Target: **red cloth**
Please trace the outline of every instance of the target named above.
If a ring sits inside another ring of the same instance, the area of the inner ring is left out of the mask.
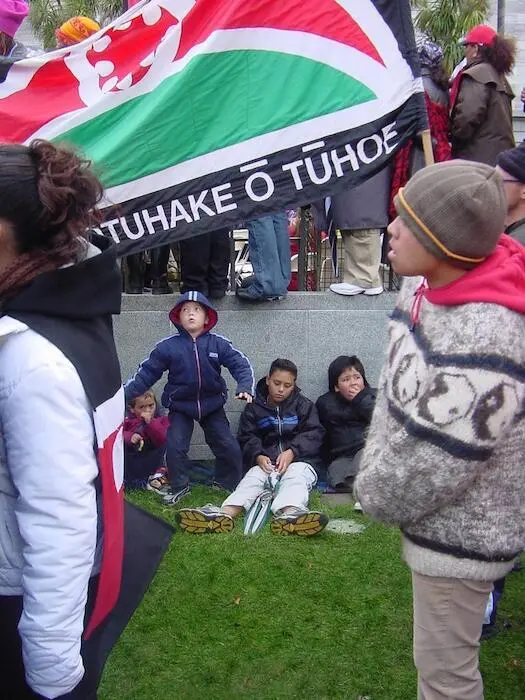
[[[132,435],[136,433],[142,436],[144,440],[149,440],[154,447],[160,447],[166,443],[166,437],[169,424],[169,420],[168,416],[160,416],[152,419],[149,424],[137,417],[133,416],[125,417],[123,431],[124,442],[129,445]]]

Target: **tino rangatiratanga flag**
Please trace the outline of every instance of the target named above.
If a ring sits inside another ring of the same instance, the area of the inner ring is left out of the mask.
[[[29,142],[36,137],[73,143],[92,159],[106,189],[106,219],[99,229],[119,242],[120,254],[124,255],[222,227],[233,227],[248,219],[286,207],[309,203],[363,180],[382,168],[406,140],[426,127],[426,116],[408,0],[152,0],[136,5],[104,29],[82,43],[13,64],[0,88],[0,142]]]

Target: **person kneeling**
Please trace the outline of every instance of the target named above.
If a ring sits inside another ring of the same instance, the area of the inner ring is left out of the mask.
[[[267,486],[270,476],[275,474],[275,493],[270,508],[274,516],[271,527],[273,534],[311,536],[323,530],[329,520],[325,514],[308,509],[309,494],[318,479],[313,465],[318,461],[324,434],[314,404],[302,394],[296,384],[297,368],[292,361],[277,358],[272,364],[268,376],[259,381],[254,401],[246,406],[240,420],[238,437],[242,450],[245,467],[251,467],[232,494],[225,500],[220,508],[209,504],[199,509],[181,509],[177,515],[179,526],[185,531],[203,533],[232,532],[235,517],[249,510]]]

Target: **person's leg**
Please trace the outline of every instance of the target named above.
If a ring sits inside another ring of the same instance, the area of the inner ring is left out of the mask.
[[[383,290],[379,270],[381,254],[380,235],[379,229],[365,229],[353,231],[347,230],[342,231],[343,242],[345,254],[344,277],[343,283],[330,285],[330,289],[337,293],[349,295],[358,294],[362,292],[366,294],[380,294]]]
[[[144,257],[144,253],[137,253],[125,257],[125,262],[128,272],[127,278],[126,293],[131,294],[142,294],[144,287],[144,276],[145,270]]]
[[[167,268],[170,252],[170,245],[164,245],[151,250],[151,267],[152,289],[152,294],[171,294],[172,291],[167,281]]]
[[[166,456],[169,480],[172,491],[177,492],[189,485],[189,467],[188,452],[193,431],[194,422],[192,418],[184,414],[176,412],[171,412],[169,416],[169,427],[167,433]]]
[[[254,299],[280,295],[276,287],[280,287],[281,270],[272,214],[246,222],[249,233],[249,258],[253,268],[254,279],[249,286],[238,290],[239,297],[244,298],[250,297]]]
[[[242,453],[238,442],[232,432],[223,407],[222,407],[201,419],[200,424],[203,429],[206,441],[215,456],[215,481],[221,486],[229,490],[235,489],[241,479],[242,471]]]
[[[264,488],[268,475],[258,466],[253,466],[246,474],[239,483],[235,490],[226,498],[222,505],[222,509],[233,517],[238,514],[243,510],[247,511]]]
[[[210,233],[210,252],[208,274],[208,280],[209,294],[210,298],[215,299],[222,298],[225,294],[228,288],[228,272],[230,261],[230,243],[229,230],[225,228],[216,230]]]
[[[271,524],[271,529],[274,534],[287,535],[312,536],[322,531],[328,522],[328,518],[325,514],[315,511],[308,511],[309,494],[317,479],[315,471],[310,465],[304,462],[293,462],[288,468],[281,479],[271,507],[275,516]]]
[[[186,239],[180,241],[180,263],[181,283],[180,290],[182,294],[189,291],[199,291],[207,297],[209,293],[208,282],[208,272],[210,259],[211,243],[211,233],[206,233]]]
[[[414,618],[414,660],[418,673],[418,700],[483,700],[483,683],[479,668],[479,642],[487,598],[492,588],[492,582],[422,576],[412,571]]]
[[[357,473],[359,460],[356,460],[356,457],[342,456],[332,461],[329,465],[327,470],[328,482],[333,488],[345,489],[351,491],[353,481]]]
[[[287,292],[291,277],[291,252],[290,239],[288,229],[288,218],[285,211],[277,213],[273,217],[273,221],[277,251],[279,259],[281,279],[279,284],[276,283],[276,293],[280,296],[284,296]]]

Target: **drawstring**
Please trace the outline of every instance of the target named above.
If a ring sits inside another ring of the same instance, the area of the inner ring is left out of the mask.
[[[415,327],[419,321],[421,307],[425,291],[429,288],[425,278],[414,294],[414,299],[412,305],[411,311],[411,315],[412,325],[410,330],[414,331]]]

